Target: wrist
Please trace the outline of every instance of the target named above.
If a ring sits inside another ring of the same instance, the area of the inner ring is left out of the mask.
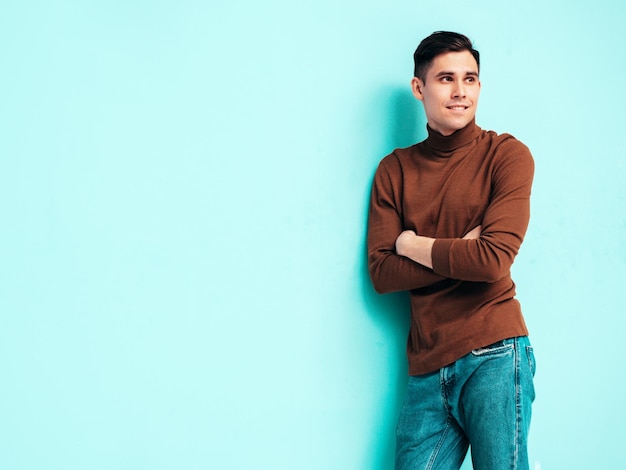
[[[428,237],[422,236],[417,236],[416,239],[415,259],[418,263],[431,269],[432,269],[433,265],[432,260],[432,248],[436,239]]]

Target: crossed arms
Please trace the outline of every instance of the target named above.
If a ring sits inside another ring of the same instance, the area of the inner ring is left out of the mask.
[[[504,158],[500,158],[492,176],[489,200],[485,210],[476,220],[468,221],[465,234],[460,233],[456,238],[427,236],[418,232],[419,224],[413,224],[418,230],[407,230],[406,214],[403,207],[406,202],[402,184],[403,173],[402,162],[394,155],[382,161],[376,173],[371,196],[368,229],[368,263],[370,275],[375,289],[380,293],[423,288],[447,279],[476,282],[495,282],[509,275],[511,266],[524,238],[530,215],[530,195],[534,166],[530,153],[524,146],[514,145]]]
[[[431,269],[433,268],[432,255],[432,248],[436,239],[417,235],[413,230],[404,230],[397,238],[395,244],[396,254],[404,256],[412,260],[421,265]],[[479,239],[482,227],[479,225],[462,237],[463,240],[470,240]]]

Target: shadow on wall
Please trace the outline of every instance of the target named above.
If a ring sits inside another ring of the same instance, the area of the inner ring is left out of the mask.
[[[387,393],[376,414],[379,418],[372,426],[371,452],[370,459],[372,469],[382,470],[393,469],[395,448],[395,429],[397,417],[405,394],[407,378],[407,363],[405,351],[410,319],[408,293],[402,292],[380,295],[374,290],[368,273],[367,258],[366,235],[365,230],[361,247],[361,286],[362,296],[371,319],[382,332],[387,350],[383,349],[389,359],[387,382],[380,383]],[[371,175],[371,179],[378,162],[395,148],[409,146],[425,138],[425,119],[419,115],[419,106],[407,85],[406,89],[395,88],[385,89],[375,103],[374,108],[382,121],[381,126],[385,131],[382,135],[381,152],[373,158],[376,162]],[[370,178],[367,194],[363,199],[366,218],[368,209],[371,184]]]

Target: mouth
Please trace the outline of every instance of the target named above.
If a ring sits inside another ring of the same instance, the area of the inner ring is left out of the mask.
[[[468,109],[470,107],[467,105],[455,105],[451,106],[447,106],[447,109],[454,111],[463,111]]]

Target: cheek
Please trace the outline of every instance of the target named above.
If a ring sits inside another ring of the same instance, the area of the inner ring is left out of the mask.
[[[438,100],[430,96],[427,100],[426,97],[423,102],[425,110],[427,110],[431,112],[439,111],[439,109],[443,107],[440,100]]]
[[[438,106],[433,105],[433,103],[428,104],[430,105],[424,105],[424,110],[428,118],[437,120],[441,118],[442,113]]]

